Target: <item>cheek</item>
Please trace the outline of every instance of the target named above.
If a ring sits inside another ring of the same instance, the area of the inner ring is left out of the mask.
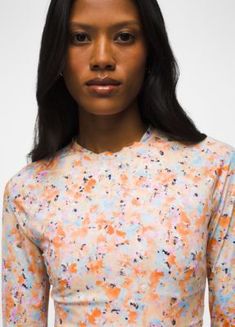
[[[84,67],[86,66],[86,62],[81,58],[83,57],[79,55],[74,51],[68,51],[65,62],[64,71],[63,73],[66,86],[72,96],[75,97],[78,95],[80,87],[81,87],[85,80],[86,76],[83,77],[84,71]]]
[[[81,72],[82,73],[85,62],[86,61],[83,61],[81,56],[76,53],[76,51],[69,50],[65,59],[65,64],[64,73],[67,77],[72,76],[80,76]],[[79,61],[78,59],[79,57]]]
[[[129,51],[131,52],[125,54],[120,62],[124,63],[123,64],[123,70],[125,70],[126,82],[127,80],[129,88],[134,89],[139,89],[141,86],[144,79],[147,57],[147,53],[146,46],[142,43],[141,43],[133,50],[135,51]]]

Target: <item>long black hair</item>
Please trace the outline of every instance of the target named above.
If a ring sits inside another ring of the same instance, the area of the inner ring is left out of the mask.
[[[67,90],[63,77],[60,73],[64,67],[68,41],[68,24],[70,13],[74,0],[51,0],[42,36],[38,67],[36,96],[38,107],[38,112],[34,129],[34,140],[33,149],[27,155],[33,162],[42,159],[49,160],[53,159],[57,151],[68,145],[79,132],[78,105]],[[156,0],[135,0],[141,18],[148,47],[148,54],[145,79],[138,97],[138,105],[143,123],[157,128],[161,131],[170,139],[189,144],[196,144],[204,140],[208,136],[199,131],[192,120],[183,109],[176,98],[176,86],[179,76],[179,68],[170,46],[162,13]]]

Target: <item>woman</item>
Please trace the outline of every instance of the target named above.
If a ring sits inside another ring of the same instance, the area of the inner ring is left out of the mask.
[[[211,320],[212,326],[231,326],[235,324],[235,264],[234,167],[235,159],[233,147],[200,132],[178,103],[175,90],[178,77],[177,65],[170,47],[161,11],[156,1],[126,0],[51,0],[42,39],[38,73],[37,96],[39,111],[34,146],[29,155],[32,160],[9,180],[5,187],[3,207],[3,273],[3,326],[47,326],[48,303],[50,284],[55,307],[55,326],[145,326],[202,326],[205,284],[208,277]]]

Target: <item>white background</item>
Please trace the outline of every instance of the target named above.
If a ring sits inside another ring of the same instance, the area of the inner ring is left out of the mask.
[[[234,124],[235,120],[234,106],[235,100],[235,22],[234,18],[235,6],[235,0],[160,0],[159,4],[162,10],[172,48],[180,69],[180,76],[177,88],[179,102],[194,121],[199,130],[219,140],[235,146]],[[37,108],[35,95],[37,67],[41,36],[49,3],[49,0],[26,0],[14,1],[0,0],[0,121],[0,143],[1,149],[0,172],[0,195],[2,200],[5,183],[26,164],[26,155],[31,149],[33,141],[33,131],[37,112]],[[210,327],[210,322],[208,304],[208,286],[205,293],[204,327]],[[52,327],[54,323],[54,306],[50,298],[49,311],[49,322],[48,327]]]

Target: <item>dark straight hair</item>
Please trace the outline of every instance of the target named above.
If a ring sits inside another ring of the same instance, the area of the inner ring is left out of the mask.
[[[42,36],[38,67],[36,96],[38,107],[38,111],[34,129],[34,142],[32,150],[26,155],[34,162],[42,159],[49,160],[54,158],[57,151],[68,145],[79,132],[78,105],[68,91],[63,78],[60,74],[63,70],[69,37],[68,24],[71,10],[74,0],[51,0],[48,11]],[[179,76],[179,68],[170,46],[164,20],[159,6],[156,0],[134,0],[141,18],[148,47],[148,54],[145,79],[138,96],[138,105],[143,123],[155,127],[165,134],[167,138],[191,145],[196,144],[204,140],[208,136],[199,131],[192,120],[183,109],[176,98],[176,86]]]

